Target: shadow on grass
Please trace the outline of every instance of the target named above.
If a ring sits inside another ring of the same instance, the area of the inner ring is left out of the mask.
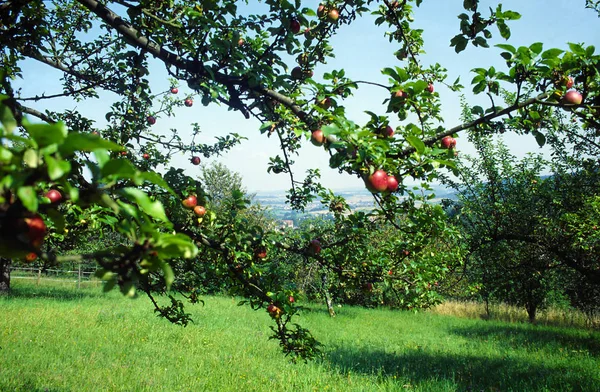
[[[343,374],[354,373],[377,377],[382,381],[392,378],[402,383],[410,384],[414,387],[430,388],[437,384],[446,386],[450,385],[460,391],[600,391],[600,374],[592,370],[588,370],[573,366],[566,367],[561,365],[551,366],[506,357],[498,358],[490,358],[482,356],[462,354],[441,353],[413,350],[398,354],[364,348],[353,348],[339,347],[330,349],[324,360]]]
[[[449,330],[449,333],[456,334],[469,339],[476,339],[480,341],[488,341],[492,340],[496,344],[504,348],[515,348],[532,349],[537,350],[542,349],[550,352],[563,351],[588,353],[595,357],[600,356],[600,333],[574,329],[548,329],[525,324],[505,325],[483,325],[479,324],[475,326],[467,326],[455,327]]]

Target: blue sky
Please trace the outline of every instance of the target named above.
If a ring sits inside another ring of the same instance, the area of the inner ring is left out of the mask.
[[[277,155],[278,147],[275,138],[268,138],[258,132],[259,122],[245,119],[239,112],[228,112],[226,108],[212,105],[205,109],[198,101],[192,108],[179,108],[173,118],[159,118],[155,127],[177,128],[182,136],[191,131],[190,123],[197,122],[201,124],[200,142],[213,143],[215,135],[236,132],[250,139],[218,160],[243,176],[245,185],[250,192],[288,189],[290,185],[288,176],[270,174],[266,171],[269,157]],[[600,20],[595,12],[584,8],[585,0],[502,0],[504,10],[514,10],[522,14],[521,20],[510,22],[512,37],[508,42],[514,46],[529,45],[535,42],[544,42],[545,47],[567,48],[567,42],[593,44],[600,50]],[[495,66],[499,70],[505,70],[504,61],[499,57],[500,50],[469,47],[458,56],[449,45],[449,40],[460,30],[457,15],[464,11],[460,0],[425,0],[421,6],[415,9],[415,27],[424,29],[425,50],[427,54],[421,57],[425,65],[437,62],[448,69],[450,83],[460,76],[470,103],[484,102],[470,93],[471,68]],[[315,70],[315,77],[319,78],[326,71],[343,68],[351,79],[387,83],[387,77],[380,74],[381,68],[403,64],[392,55],[396,48],[383,35],[386,29],[374,26],[372,17],[367,15],[350,26],[344,26],[333,40],[336,57]],[[363,186],[361,180],[328,168],[329,155],[322,149],[313,146],[306,140],[299,156],[295,157],[297,177],[301,177],[307,168],[321,168],[323,185],[335,189],[357,188]],[[355,96],[345,102],[349,118],[359,123],[366,121],[365,109],[384,115],[383,100],[387,98],[387,91],[377,87],[362,85]],[[37,65],[24,66],[26,82],[23,92],[24,96],[43,92],[50,94],[62,91],[56,82],[61,74]],[[459,96],[440,85],[435,87],[442,99],[445,126],[451,127],[459,124]],[[541,152],[533,137],[504,134],[505,140],[515,155],[522,156],[528,152]],[[54,109],[63,106],[70,108],[76,107],[100,124],[104,124],[103,102],[84,102],[74,103],[63,100],[56,103]],[[152,70],[151,80],[153,92],[165,91],[169,86],[163,67],[158,64]],[[176,156],[173,165],[188,168],[188,174],[193,176],[199,169],[188,162],[189,155]],[[473,149],[464,138],[458,138],[458,149],[461,153],[472,153]],[[488,6],[496,7],[497,1],[481,1],[481,10],[487,10]],[[493,27],[494,37],[490,44],[505,42]],[[305,1],[306,6],[317,8],[319,1]],[[48,106],[46,101],[31,106],[41,109]],[[188,88],[182,85],[179,95],[183,98]],[[402,125],[397,121],[391,120],[392,126]],[[202,159],[207,162],[213,159]]]

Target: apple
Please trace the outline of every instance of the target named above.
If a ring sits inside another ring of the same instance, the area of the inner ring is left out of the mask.
[[[24,219],[28,229],[27,233],[27,237],[29,238],[31,245],[37,248],[41,247],[41,245],[46,234],[46,226],[42,218],[38,215],[34,215],[33,217]]]
[[[142,157],[143,157],[144,160],[146,160],[150,159],[150,155],[148,153],[144,153]]]
[[[184,105],[187,107],[189,107],[193,106],[193,100],[190,98],[188,98],[184,100]]]
[[[318,129],[316,130],[311,132],[311,143],[316,146],[322,146],[326,140],[323,134],[322,130]]]
[[[267,252],[266,248],[262,247],[255,249],[255,256],[260,259],[265,259],[267,256]]]
[[[387,191],[391,192],[395,192],[398,188],[399,186],[399,182],[395,176],[391,175],[388,174],[387,183]]]
[[[336,9],[334,8],[330,10],[327,15],[328,20],[333,23],[337,22],[339,17],[339,11]]]
[[[310,241],[309,245],[309,249],[310,253],[315,255],[321,252],[321,245],[319,240],[315,239],[314,239]]]
[[[37,254],[32,252],[29,252],[25,257],[25,261],[30,262],[32,262],[37,259]]]
[[[182,201],[183,206],[188,209],[192,209],[197,206],[197,200],[196,196],[192,195],[189,195],[187,198]]]
[[[446,149],[450,149],[455,147],[456,145],[456,139],[455,139],[450,136],[445,136],[445,137],[441,139],[441,144],[442,148]]]
[[[388,137],[392,137],[394,134],[394,130],[391,126],[387,125],[384,131],[384,136]]]
[[[295,298],[293,296],[289,296],[288,300],[290,303],[294,303],[295,302]]]
[[[397,59],[401,61],[405,60],[408,56],[407,51],[403,49],[398,51],[395,54]]]
[[[56,204],[60,202],[62,199],[62,195],[59,190],[54,189],[50,189],[44,196],[51,200],[49,201],[53,204]]]
[[[389,270],[388,273],[388,275],[391,275],[389,276],[393,275],[393,270]]]
[[[170,90],[171,93],[173,94],[177,94],[178,92],[178,88],[174,87],[173,86]]]
[[[565,95],[563,98],[564,103],[569,104],[578,105],[582,103],[583,98],[581,94],[578,91],[574,90],[569,90]]]
[[[190,161],[193,165],[197,165],[196,166],[200,164],[201,160],[199,156],[193,156],[190,160]]]
[[[373,289],[373,284],[370,282],[363,284],[363,289],[366,291],[371,292]]]
[[[122,156],[126,156],[128,155],[128,151],[121,151],[120,154]]]
[[[429,83],[427,87],[427,91],[430,93],[433,93],[434,91],[434,85],[431,83]]]
[[[304,31],[304,35],[308,40],[312,34],[312,30],[310,28],[306,28]]]
[[[368,182],[370,185],[376,192],[374,192],[370,189],[373,193],[386,191],[388,187],[388,177],[387,173],[383,170],[379,169],[373,173],[368,177]]]
[[[301,27],[299,21],[295,19],[292,19],[290,22],[290,30],[291,30],[293,34],[298,34],[300,30]]]
[[[294,67],[291,72],[291,78],[295,80],[299,80],[303,78],[304,74],[304,73],[301,67]]]
[[[318,106],[321,108],[326,110],[330,108],[331,104],[331,101],[329,97],[327,97],[317,102],[317,106]]]
[[[402,90],[398,90],[398,91],[394,93],[394,97],[401,99],[406,99],[408,97],[408,93],[407,93]]]
[[[206,213],[206,209],[204,206],[200,206],[198,205],[193,208],[193,211],[196,215],[201,217],[205,215]]]
[[[408,250],[404,250],[403,252],[405,256],[409,256],[410,252]]]
[[[156,122],[156,118],[152,116],[148,116],[147,119],[147,123],[150,125],[154,125]]]
[[[267,308],[267,310],[271,317],[275,318],[279,318],[282,312],[281,309],[274,304],[271,303]]]
[[[325,16],[326,14],[326,9],[324,5],[322,4],[321,3],[318,7],[317,12],[318,17],[321,18]]]
[[[240,38],[238,41],[238,46],[243,46],[245,43],[244,39]]]
[[[574,79],[570,76],[568,78],[567,76],[566,82],[565,84],[567,89],[571,89],[573,87],[574,83]]]

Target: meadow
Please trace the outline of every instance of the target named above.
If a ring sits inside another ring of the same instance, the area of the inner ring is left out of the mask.
[[[478,320],[424,312],[419,313],[340,307],[336,318],[330,318],[325,307],[311,304],[298,321],[307,328],[324,344],[322,358],[312,362],[294,364],[281,354],[277,342],[268,339],[270,320],[265,311],[254,311],[230,297],[204,297],[205,305],[188,306],[196,322],[184,328],[172,325],[154,315],[149,301],[144,297],[129,300],[116,293],[103,294],[100,289],[36,285],[30,282],[13,280],[13,294],[0,298],[0,391],[364,391],[600,391],[600,333],[584,329]]]

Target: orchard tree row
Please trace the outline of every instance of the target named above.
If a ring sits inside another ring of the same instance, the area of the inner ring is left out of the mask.
[[[186,280],[185,272],[198,263],[213,263],[220,277],[227,278],[252,307],[266,310],[274,321],[273,332],[287,354],[308,358],[316,354],[318,344],[308,331],[293,322],[293,316],[301,309],[277,266],[293,256],[314,262],[323,275],[336,274],[347,285],[369,289],[374,282],[390,282],[402,307],[420,307],[431,302],[425,288],[436,282],[460,256],[461,248],[443,246],[460,240],[457,229],[448,223],[444,210],[407,184],[408,177],[427,187],[444,173],[459,175],[455,150],[458,134],[492,135],[507,132],[530,133],[542,146],[552,134],[565,143],[564,153],[596,165],[599,99],[599,57],[592,46],[569,44],[567,49],[546,48],[538,41],[518,48],[506,43],[496,45],[506,66],[501,70],[485,64],[474,65],[471,93],[489,98],[487,106],[465,104],[464,123],[451,126],[444,121],[438,86],[457,93],[466,89],[457,81],[450,84],[444,65],[423,63],[423,31],[414,27],[413,9],[424,1],[333,0],[309,6],[299,1],[263,1],[255,8],[235,0],[207,1],[194,4],[183,1],[9,0],[0,4],[0,123],[0,251],[3,286],[8,286],[7,260],[39,258],[44,262],[95,261],[107,290],[117,286],[126,296],[141,291],[149,295],[160,315],[184,325],[190,320],[175,289],[195,303],[201,281]],[[155,126],[182,108],[193,109],[198,105],[225,105],[236,115],[261,121],[256,137],[275,137],[281,148],[265,170],[290,178],[289,206],[300,211],[318,196],[336,218],[331,226],[305,231],[299,236],[268,227],[248,213],[249,199],[239,190],[212,209],[206,183],[171,165],[175,154],[187,153],[191,164],[224,153],[244,141],[239,134],[220,135],[214,145],[197,142],[201,124],[194,121],[188,131],[159,132]],[[359,123],[346,111],[345,101],[371,82],[350,80],[342,69],[319,74],[319,67],[335,54],[331,39],[360,18],[367,18],[387,31],[381,39],[393,43],[396,61],[382,69],[388,83],[376,83],[388,97],[366,123]],[[329,157],[330,167],[362,179],[378,207],[371,213],[351,212],[344,199],[320,185],[318,169],[300,178],[293,165],[303,140],[309,139]],[[457,34],[449,34],[448,41],[458,54],[471,45],[486,51],[495,34],[510,39],[509,23],[521,16],[498,5],[484,11],[477,0],[464,0]],[[76,110],[39,110],[30,106],[35,101],[53,109],[52,100],[66,98],[87,106],[99,99],[112,101],[101,125]],[[31,69],[61,71],[58,93],[23,94]],[[95,235],[119,233],[114,246],[63,254],[60,243],[81,245],[92,231]],[[149,71],[159,64],[166,70],[172,87],[155,92]],[[592,278],[599,271],[586,263],[571,262],[572,267]],[[389,241],[371,237],[374,230],[389,230]],[[162,305],[156,293],[168,293],[170,305]],[[588,0],[586,7],[597,10],[597,4]],[[568,252],[558,242],[556,252]]]

